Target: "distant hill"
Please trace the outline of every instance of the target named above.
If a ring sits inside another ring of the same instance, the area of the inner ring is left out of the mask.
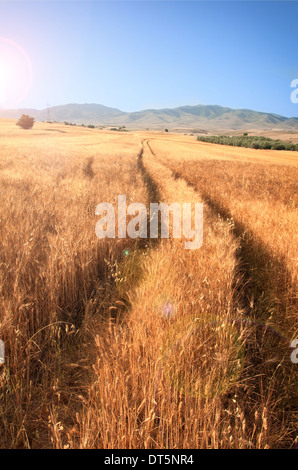
[[[156,129],[172,128],[181,129],[203,129],[207,130],[226,129],[267,129],[294,131],[298,131],[298,118],[294,117],[290,118],[271,113],[259,112],[247,109],[235,109],[214,105],[183,106],[172,109],[151,109],[135,112],[127,112],[97,104],[68,104],[41,110],[32,109],[0,110],[0,117],[19,118],[21,114],[29,114],[39,121],[44,121],[48,120],[61,122],[65,121],[80,124],[88,124],[114,126],[123,126],[139,129],[145,128]]]
[[[126,114],[117,109],[112,108],[97,104],[68,104],[48,108],[43,110],[31,109],[5,110],[0,110],[0,117],[15,118],[17,119],[22,114],[29,114],[39,121],[44,121],[48,120],[62,122],[66,121],[81,124],[81,123],[88,124],[92,123],[95,124],[101,124],[114,118],[115,117],[119,117]]]

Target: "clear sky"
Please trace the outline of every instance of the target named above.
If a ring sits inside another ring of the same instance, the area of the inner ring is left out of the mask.
[[[30,1],[0,0],[0,95],[0,107],[29,107],[41,109],[51,106],[70,103],[97,103],[127,111],[201,104],[217,104],[234,108],[247,108],[290,116],[298,116],[298,104],[291,103],[291,81],[298,78],[298,1],[230,1],[81,1]]]

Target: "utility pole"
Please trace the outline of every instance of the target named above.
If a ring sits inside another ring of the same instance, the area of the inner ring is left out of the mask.
[[[50,105],[51,104],[47,103],[47,122],[51,121],[50,120]]]

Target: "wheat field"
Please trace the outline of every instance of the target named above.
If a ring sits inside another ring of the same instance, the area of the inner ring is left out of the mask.
[[[18,129],[13,120],[0,120],[1,156],[0,245],[0,338],[5,343],[5,364],[0,366],[0,448],[192,449],[239,448],[243,449],[290,448],[297,446],[297,365],[291,361],[291,341],[297,337],[297,261],[296,252],[298,152],[243,149],[196,142],[194,137],[154,132],[119,132],[52,123],[36,123],[31,131]],[[126,195],[127,204],[138,202],[148,207],[151,202],[204,203],[203,245],[198,250],[185,250],[183,239],[118,238],[100,239],[95,236],[96,205],[105,201],[117,207],[117,195]]]

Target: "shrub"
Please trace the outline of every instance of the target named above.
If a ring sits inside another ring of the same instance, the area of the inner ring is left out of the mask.
[[[261,148],[260,147],[260,146],[259,142],[255,141],[253,142],[252,143],[252,148],[257,149]]]
[[[261,145],[261,148],[266,149],[271,149],[272,144],[270,142],[266,141]]]
[[[16,125],[24,129],[30,129],[33,127],[35,119],[34,118],[29,116],[29,115],[22,114],[21,119],[20,117],[16,124]]]
[[[285,145],[281,143],[277,143],[273,145],[272,149],[277,150],[285,150]]]

